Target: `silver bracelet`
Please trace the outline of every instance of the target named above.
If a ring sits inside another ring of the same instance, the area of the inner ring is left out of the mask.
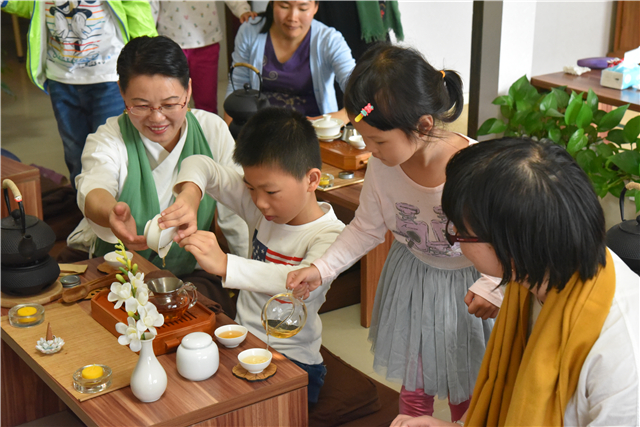
[[[459,421],[455,421],[454,423],[460,425],[460,426],[464,426],[464,422],[461,420],[457,420]]]

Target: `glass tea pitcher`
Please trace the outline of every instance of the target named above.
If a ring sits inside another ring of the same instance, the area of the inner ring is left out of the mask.
[[[288,338],[297,334],[305,325],[307,318],[307,309],[305,304],[300,300],[294,297],[292,293],[281,293],[270,298],[264,306],[262,312],[262,323],[265,328],[267,336],[272,336],[278,338]]]
[[[152,279],[146,282],[151,293],[148,300],[155,305],[159,313],[163,315],[166,322],[180,319],[188,309],[194,306],[197,301],[197,293],[195,285],[189,282],[185,282],[175,277],[163,277]]]

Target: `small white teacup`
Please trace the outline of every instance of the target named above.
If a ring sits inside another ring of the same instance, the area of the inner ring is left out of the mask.
[[[147,246],[154,251],[157,252],[160,258],[164,258],[168,253],[174,238],[178,231],[176,227],[171,227],[163,230],[159,227],[158,220],[162,215],[158,214],[153,219],[149,220],[145,226],[144,233],[147,242]]]
[[[121,255],[116,253],[115,250],[104,255],[104,259],[106,263],[110,266],[115,269],[117,269],[125,265],[118,261],[118,257],[121,257]],[[126,251],[127,258],[131,261],[133,257],[133,253],[129,251]]]
[[[268,367],[272,359],[272,353],[266,349],[256,348],[249,349],[242,352],[238,355],[238,359],[242,367],[252,374],[258,374]]]

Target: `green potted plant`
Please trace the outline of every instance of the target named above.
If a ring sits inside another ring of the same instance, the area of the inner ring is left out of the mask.
[[[585,99],[583,93],[572,92],[571,96],[565,91],[566,87],[560,87],[540,93],[524,75],[509,87],[508,95],[498,96],[492,103],[500,106],[501,118],[492,118],[485,121],[478,130],[478,136],[503,133],[507,136],[526,136],[540,140],[545,138],[564,146],[588,175],[598,196],[602,198],[609,192],[618,199],[625,184],[631,181],[640,182],[640,149],[637,138],[640,134],[640,116],[634,117],[624,125],[619,125],[629,105],[625,105],[608,112],[598,109],[599,102],[596,94],[590,89]],[[635,196],[636,211],[640,211],[640,191],[632,190],[626,192],[627,197]]]

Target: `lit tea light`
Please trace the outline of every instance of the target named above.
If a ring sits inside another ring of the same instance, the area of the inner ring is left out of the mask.
[[[82,378],[87,379],[96,379],[104,375],[104,370],[101,366],[97,365],[91,365],[84,368],[81,372]]]
[[[15,327],[32,327],[41,324],[44,320],[44,307],[39,304],[27,303],[29,304],[20,304],[13,307],[9,312],[8,316],[11,325]]]
[[[73,381],[74,389],[82,393],[97,393],[103,391],[111,385],[112,371],[108,366],[99,364],[85,365],[74,372],[73,377]]]

